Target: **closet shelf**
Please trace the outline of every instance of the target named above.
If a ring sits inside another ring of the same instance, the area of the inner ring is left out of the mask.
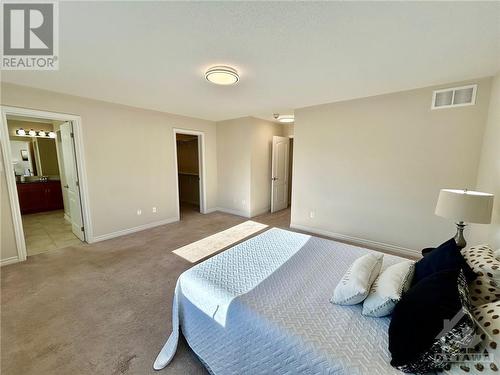
[[[179,171],[178,174],[181,175],[195,176],[199,176],[199,174],[195,172],[187,172]]]

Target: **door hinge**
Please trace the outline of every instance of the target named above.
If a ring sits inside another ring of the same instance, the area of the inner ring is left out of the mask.
[[[79,187],[79,182],[77,179],[76,182],[75,182],[77,187]]]
[[[81,231],[84,231],[84,226],[82,226],[81,229]]]
[[[74,134],[72,131],[70,134],[71,138],[74,138]]]

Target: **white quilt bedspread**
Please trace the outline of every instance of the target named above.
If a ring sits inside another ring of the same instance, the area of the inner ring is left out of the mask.
[[[389,318],[369,318],[361,315],[361,306],[340,306],[329,303],[335,287],[351,263],[370,250],[275,228],[238,245],[191,268],[179,277],[173,301],[173,331],[154,363],[154,369],[164,368],[172,359],[176,350],[180,326],[189,345],[213,374],[346,374],[402,374],[390,366],[387,337]],[[385,255],[383,268],[402,260],[396,256]]]

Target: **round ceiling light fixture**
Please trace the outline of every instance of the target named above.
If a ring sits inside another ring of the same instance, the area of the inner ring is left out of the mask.
[[[214,66],[208,69],[205,74],[205,78],[210,82],[219,85],[231,85],[235,84],[239,81],[239,77],[238,73],[235,69],[228,66],[224,66],[220,65],[221,66]]]
[[[282,123],[293,123],[294,121],[294,115],[287,115],[273,114],[273,117],[277,120]]]

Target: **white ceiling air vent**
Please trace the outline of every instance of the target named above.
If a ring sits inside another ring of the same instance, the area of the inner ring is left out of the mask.
[[[436,90],[433,93],[431,109],[436,109],[466,106],[475,104],[477,88],[477,84],[458,87]]]

